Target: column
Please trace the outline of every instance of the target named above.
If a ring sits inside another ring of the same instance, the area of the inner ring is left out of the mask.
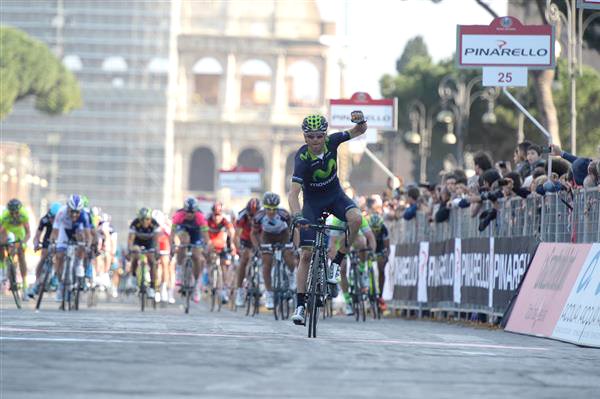
[[[274,141],[273,141],[271,161],[271,175],[270,190],[281,195],[285,194],[284,189],[282,171],[285,167],[285,165],[282,165],[282,151],[281,140],[276,136]]]
[[[237,80],[237,72],[236,59],[234,53],[227,54],[227,62],[225,74],[225,89],[224,112],[224,119],[233,119],[235,112],[239,109],[240,99],[240,83],[238,78]]]
[[[284,55],[278,54],[276,62],[276,67],[273,76],[274,98],[272,105],[272,109],[275,119],[282,119],[287,111],[288,105],[287,87],[285,78],[286,76],[286,59]]]

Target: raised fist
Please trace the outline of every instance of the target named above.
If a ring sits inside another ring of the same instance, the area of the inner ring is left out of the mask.
[[[359,110],[355,111],[352,111],[351,114],[351,121],[354,123],[359,124],[364,123],[366,122],[363,112]]]

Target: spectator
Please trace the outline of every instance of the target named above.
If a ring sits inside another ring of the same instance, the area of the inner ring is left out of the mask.
[[[456,179],[456,183],[459,184],[461,184],[467,186],[468,184],[468,179],[463,169],[455,169],[453,173]]]
[[[590,162],[588,165],[588,174],[585,178],[583,182],[583,188],[592,188],[597,187],[600,183],[600,174],[598,166],[600,165],[600,162],[596,161],[597,162]]]
[[[410,220],[415,217],[419,208],[420,191],[417,187],[413,186],[409,186],[407,192],[407,197],[408,207],[401,211],[398,215],[398,217],[401,217],[406,220]]]
[[[510,190],[515,194],[522,198],[527,198],[531,192],[527,188],[522,187],[521,182],[521,177],[519,173],[515,172],[511,172],[506,176],[506,180],[513,181],[510,185]]]
[[[523,179],[531,174],[531,170],[527,161],[527,152],[529,148],[532,144],[530,141],[525,140],[517,145],[514,155],[513,159],[515,163],[515,170],[521,177]]]
[[[479,152],[474,155],[475,174],[478,176],[482,175],[485,171],[492,168],[492,161],[490,157],[486,153],[482,152]]]
[[[577,186],[582,186],[585,178],[588,173],[588,166],[592,161],[591,159],[582,157],[578,157],[576,156],[561,150],[559,146],[555,145],[551,145],[551,155],[558,155],[570,162],[572,168],[574,180]]]
[[[502,177],[506,177],[507,174],[511,172],[511,170],[510,163],[509,163],[505,161],[498,161],[495,166],[497,170],[498,170]]]
[[[529,164],[530,170],[534,171],[533,170],[538,167],[544,167],[545,163],[543,159],[541,159],[542,152],[540,146],[533,144],[528,147],[527,153],[527,160]]]

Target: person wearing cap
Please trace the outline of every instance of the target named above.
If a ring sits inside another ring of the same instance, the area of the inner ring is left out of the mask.
[[[573,173],[573,177],[575,182],[577,186],[583,186],[584,180],[588,174],[588,166],[592,161],[591,159],[583,157],[578,157],[567,152],[562,150],[558,145],[551,145],[551,154],[562,157],[571,163]]]

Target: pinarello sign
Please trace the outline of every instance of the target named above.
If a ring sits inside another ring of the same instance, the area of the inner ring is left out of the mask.
[[[600,10],[600,0],[578,0],[577,2],[577,6],[578,8],[591,9]]]
[[[515,66],[526,67],[530,69],[546,69],[555,67],[555,52],[554,27],[550,25],[522,25],[518,19],[508,16],[494,19],[490,25],[457,25],[457,66],[461,69],[500,66]]]
[[[388,130],[397,130],[397,122],[396,118],[397,112],[397,99],[372,99],[368,93],[362,92],[358,92],[353,94],[350,99],[330,99],[330,114],[329,123],[330,127],[341,129],[350,127],[354,125],[351,120],[351,112],[357,110],[362,111],[368,124],[369,128]]]

